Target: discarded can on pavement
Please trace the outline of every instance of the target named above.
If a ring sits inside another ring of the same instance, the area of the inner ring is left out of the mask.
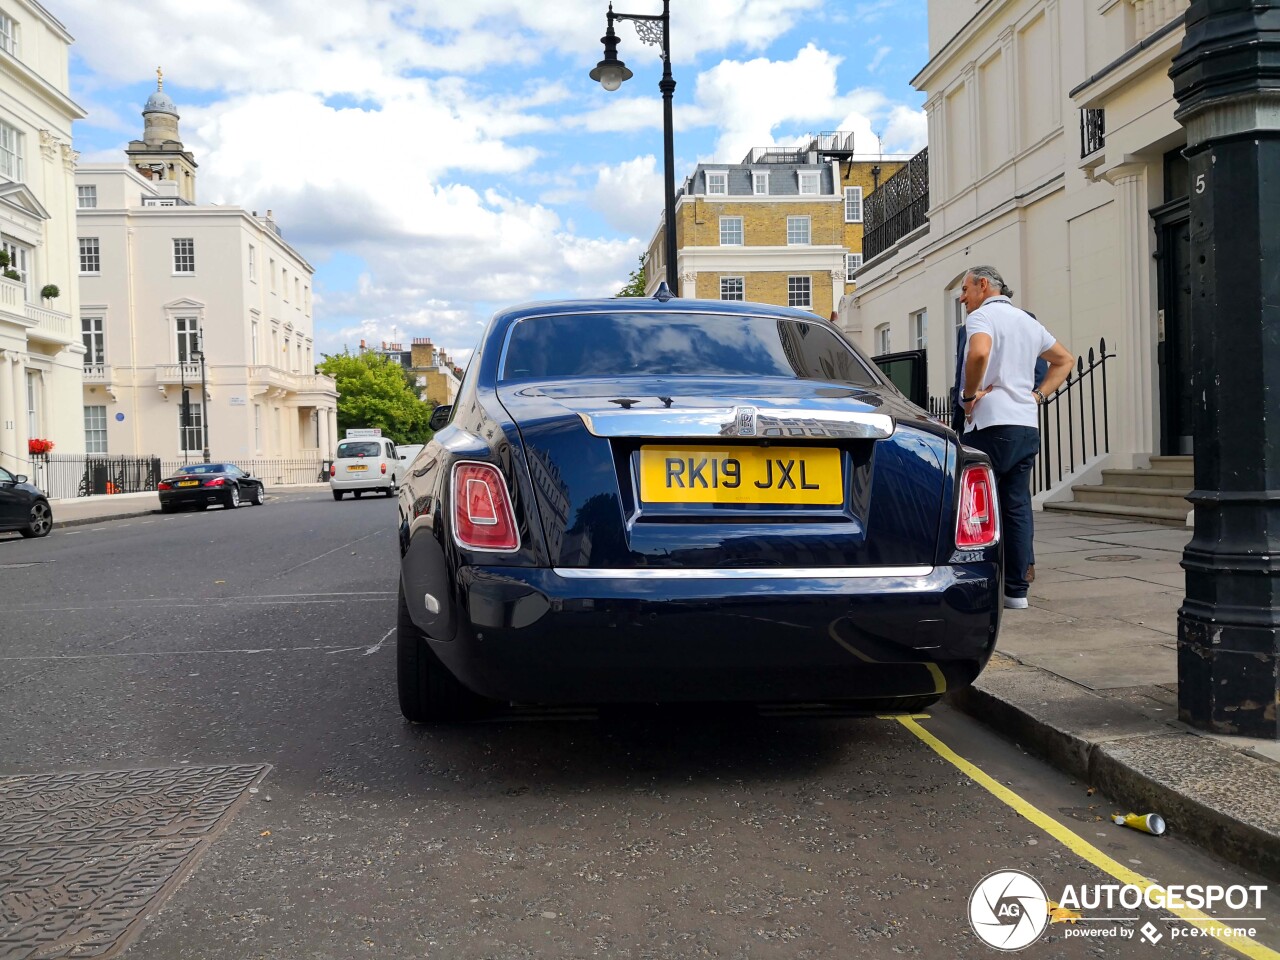
[[[1157,836],[1164,834],[1166,827],[1165,820],[1158,814],[1149,814],[1143,815],[1131,813],[1126,815],[1113,815],[1112,819],[1116,824],[1125,826]]]

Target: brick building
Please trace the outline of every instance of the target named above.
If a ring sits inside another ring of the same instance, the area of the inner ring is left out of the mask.
[[[434,345],[430,338],[414,338],[407,350],[401,342],[382,342],[379,348],[369,347],[364,339],[360,340],[360,352],[375,352],[402,366],[411,377],[421,399],[434,405],[451,404],[456,396],[463,371],[443,349]]]
[[[710,299],[745,300],[802,307],[829,318],[853,287],[853,275],[862,260],[862,200],[903,165],[901,160],[854,160],[853,134],[836,132],[817,134],[801,149],[756,148],[737,164],[699,164],[678,193],[675,212],[680,296]],[[652,293],[665,275],[665,223],[660,223],[645,256],[647,293]]]

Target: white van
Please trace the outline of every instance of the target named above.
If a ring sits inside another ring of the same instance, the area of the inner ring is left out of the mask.
[[[344,439],[338,445],[336,458],[330,468],[330,487],[334,500],[340,500],[348,490],[358,499],[365,491],[381,490],[387,497],[393,495],[397,490],[406,465],[399,457],[391,440],[384,437],[360,437]]]

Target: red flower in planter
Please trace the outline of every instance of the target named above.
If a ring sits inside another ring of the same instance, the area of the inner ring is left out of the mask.
[[[36,438],[31,438],[28,442],[29,455],[46,455],[54,448],[54,444],[51,440]]]

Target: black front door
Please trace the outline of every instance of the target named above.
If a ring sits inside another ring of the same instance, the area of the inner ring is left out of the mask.
[[[1189,230],[1189,214],[1186,201],[1182,200],[1153,212],[1158,233],[1158,351],[1161,425],[1161,453],[1167,455],[1186,455],[1192,453],[1192,420],[1194,399],[1191,387],[1191,335],[1190,320],[1191,272]]]

